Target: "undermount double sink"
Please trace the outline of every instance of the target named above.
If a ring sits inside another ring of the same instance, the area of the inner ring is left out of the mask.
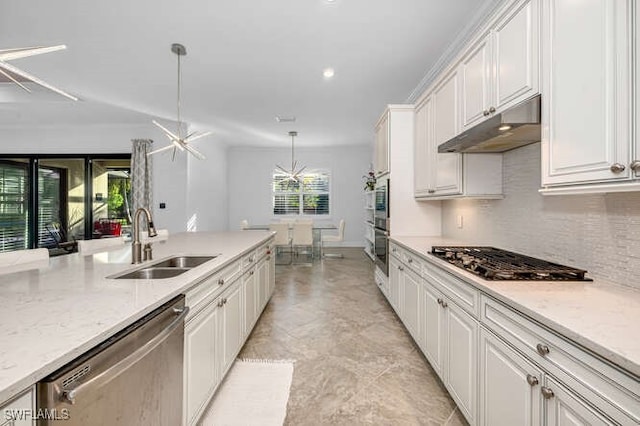
[[[214,255],[212,256],[178,256],[169,258],[152,264],[139,269],[122,274],[109,277],[115,279],[162,279],[171,278],[182,274],[193,268],[201,265],[220,256]]]

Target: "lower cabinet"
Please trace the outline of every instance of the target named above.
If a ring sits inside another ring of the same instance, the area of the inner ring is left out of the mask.
[[[422,345],[421,324],[420,320],[423,288],[420,276],[410,269],[406,269],[401,272],[402,277],[400,280],[401,290],[400,288],[402,318],[403,323],[418,345]]]
[[[542,401],[540,389],[543,382],[543,373],[523,356],[511,348],[490,332],[482,328],[480,342],[480,411],[481,415],[478,422],[480,426],[510,426],[515,425],[532,426],[541,424],[542,408]]]
[[[31,426],[35,424],[32,414],[34,413],[35,405],[35,392],[32,387],[30,390],[12,400],[12,401],[0,407],[0,411],[1,415],[0,420],[0,426]]]
[[[578,397],[579,396],[550,377],[546,377],[540,393],[545,400],[545,425],[550,426],[587,426],[614,425],[618,424],[607,419],[599,413],[588,404]]]
[[[275,287],[273,259],[269,253],[256,263],[248,262],[244,267],[244,274],[240,275],[241,265],[238,259],[238,268],[225,267],[224,271],[237,269],[238,273],[231,275],[231,279],[219,279],[215,275],[210,279],[206,279],[187,293],[187,300],[193,300],[194,304],[190,307],[193,313],[187,319],[185,326],[184,371],[184,397],[183,402],[184,424],[189,426],[197,424],[219,385],[241,349]],[[208,293],[203,297],[194,297],[203,293]]]
[[[399,302],[400,298],[400,290],[401,286],[400,282],[404,268],[400,261],[394,256],[389,256],[389,288],[387,297],[391,305],[398,315],[401,317],[401,311]]]

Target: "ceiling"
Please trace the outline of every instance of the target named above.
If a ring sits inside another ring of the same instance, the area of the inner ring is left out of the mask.
[[[237,0],[233,1],[205,0],[114,0],[99,2],[80,0],[2,0],[0,4],[0,49],[66,44],[68,50],[12,61],[13,65],[83,99],[77,103],[39,89],[31,96],[10,83],[0,83],[0,126],[70,125],[148,122],[152,118],[175,119],[177,57],[169,50],[172,43],[184,43],[188,53],[182,60],[182,116],[196,130],[211,130],[215,134],[197,143],[221,142],[233,145],[288,147],[288,130],[298,130],[297,146],[333,146],[371,143],[374,123],[386,104],[403,102],[477,12],[493,0],[337,0],[331,4],[324,0]],[[296,123],[276,123],[275,115],[297,117]],[[321,73],[325,67],[335,68],[335,76],[327,81]]]

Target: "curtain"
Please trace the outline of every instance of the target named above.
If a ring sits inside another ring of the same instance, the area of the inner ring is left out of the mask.
[[[152,204],[152,157],[146,155],[151,151],[153,141],[148,139],[132,139],[131,177],[133,215],[138,208],[143,207],[147,208],[151,210]]]

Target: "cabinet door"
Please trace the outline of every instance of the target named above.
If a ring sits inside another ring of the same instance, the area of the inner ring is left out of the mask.
[[[629,52],[632,0],[543,0],[543,49],[544,55],[542,113],[542,179],[544,185],[580,183],[590,181],[610,181],[630,178],[629,166],[631,93]]]
[[[222,375],[226,372],[228,368],[233,361],[238,351],[243,340],[243,314],[241,286],[236,284],[233,289],[228,292],[223,296],[222,319],[222,338],[224,346],[222,368]]]
[[[376,169],[376,174],[378,175],[383,174],[389,171],[389,161],[388,157],[389,153],[389,127],[388,114],[386,111],[385,114],[381,119],[376,127],[375,133],[376,145],[375,159]]]
[[[406,269],[402,283],[403,287],[401,293],[403,298],[402,309],[403,314],[402,318],[406,327],[418,345],[421,346],[422,342],[421,333],[421,325],[422,285],[420,277],[412,271]]]
[[[245,305],[245,316],[244,321],[245,327],[244,334],[245,336],[250,333],[256,319],[259,308],[259,303],[257,295],[258,291],[256,281],[255,269],[252,269],[243,275],[243,286]]]
[[[429,150],[431,157],[430,167],[434,167],[434,181],[432,185],[435,191],[434,195],[441,195],[458,194],[462,192],[462,155],[455,153],[438,153],[437,149],[439,145],[450,139],[459,132],[459,83],[458,72],[454,71],[445,77],[440,84],[434,91],[432,96],[433,106],[434,136]]]
[[[494,65],[492,99],[490,105],[497,110],[503,110],[514,105],[539,92],[539,4],[538,0],[527,0],[517,2],[496,25],[493,32],[493,61]]]
[[[445,340],[446,344],[446,372],[444,381],[446,386],[462,413],[472,425],[477,423],[477,394],[479,323],[467,313],[456,305],[445,300],[444,307],[446,314],[446,320],[445,324],[446,334]]]
[[[572,392],[551,378],[547,376],[545,380],[545,386],[543,389],[546,395],[545,400],[545,424],[548,426],[588,426],[611,425],[615,424],[607,419],[578,397]]]
[[[422,319],[423,331],[423,352],[434,370],[443,379],[444,345],[444,311],[442,310],[438,300],[443,300],[443,296],[428,283],[423,280],[423,303],[424,315]]]
[[[185,405],[187,424],[192,424],[207,403],[217,383],[219,375],[216,369],[216,360],[218,356],[216,349],[216,333],[220,309],[215,301],[206,307],[189,321],[185,327],[184,360],[185,384]]]
[[[635,178],[640,178],[640,8],[636,5],[635,9],[636,13],[635,20],[636,24],[635,29],[635,77],[635,114],[634,121],[635,125],[635,147],[634,145],[631,167]]]
[[[462,61],[460,67],[462,78],[462,99],[461,103],[462,109],[462,125],[464,129],[471,127],[484,120],[489,113],[489,105],[491,93],[491,37],[487,35],[468,53]]]
[[[543,378],[541,370],[534,366],[521,355],[509,347],[498,338],[488,331],[481,329],[480,356],[480,411],[479,425],[484,426],[509,426],[513,425],[530,426],[540,425],[542,408],[540,390]]]
[[[269,275],[268,264],[265,257],[259,263],[257,267],[257,273],[258,303],[258,316],[260,312],[261,312],[267,301],[269,296]]]
[[[431,97],[428,97],[415,107],[414,134],[414,195],[419,196],[428,195],[431,188],[431,183],[434,179],[434,170],[431,166],[431,157],[430,146],[433,145],[431,141],[433,137],[432,114],[432,102]]]
[[[29,413],[33,413],[35,408],[34,399],[35,395],[33,390],[29,390],[29,391],[0,408],[0,413],[2,413],[2,417],[0,417],[0,426],[32,426],[36,424]],[[61,421],[60,423],[65,423]]]
[[[399,261],[395,257],[391,256],[389,258],[389,301],[392,306],[398,315],[401,316],[401,312],[399,306],[399,299],[400,293],[401,279],[403,279],[403,267]]]

